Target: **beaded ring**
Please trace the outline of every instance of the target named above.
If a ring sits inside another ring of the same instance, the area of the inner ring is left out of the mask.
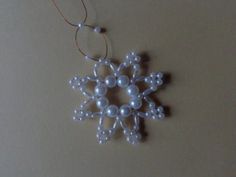
[[[79,52],[84,56],[86,60],[91,59],[89,60],[93,60],[97,62],[100,59],[95,57],[90,56],[87,54],[80,48],[78,40],[78,32],[84,28],[86,27],[93,30],[94,32],[99,34],[102,35],[105,46],[105,54],[103,58],[107,58],[108,52],[108,45],[105,34],[102,33],[102,28],[98,26],[94,26],[85,24],[83,22],[79,23],[77,29],[76,27],[75,38],[74,38],[76,46]]]

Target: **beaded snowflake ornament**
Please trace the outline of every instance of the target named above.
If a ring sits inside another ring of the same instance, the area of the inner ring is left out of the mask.
[[[140,118],[147,119],[161,120],[166,117],[162,106],[157,106],[149,96],[151,93],[156,91],[163,83],[163,74],[160,72],[152,73],[148,76],[140,76],[140,63],[141,57],[132,51],[131,53],[127,54],[124,61],[118,66],[108,59],[100,59],[94,66],[93,71],[93,75],[84,77],[76,76],[72,78],[69,82],[73,89],[81,91],[83,95],[88,98],[81,104],[79,108],[75,110],[73,119],[77,121],[82,121],[88,119],[98,118],[99,122],[97,130],[97,139],[100,144],[106,143],[114,134],[119,126],[122,128],[127,141],[132,144],[138,143],[141,138],[141,135],[139,131]],[[130,99],[128,103],[119,107],[113,104],[109,104],[109,100],[106,96],[108,90],[115,87],[119,87],[125,90]],[[105,78],[98,73],[99,68],[105,66],[109,67],[113,73],[105,77]],[[111,128],[105,128],[104,121],[107,117],[115,120]],[[130,128],[125,124],[125,119],[131,116],[134,120],[134,125]],[[148,88],[141,92],[137,84],[139,82],[144,82],[147,84]],[[97,112],[93,112],[89,110],[89,105],[94,101],[99,111]],[[132,71],[132,75],[130,78],[122,72],[126,68],[130,67]],[[94,82],[96,85],[92,94],[88,89],[88,82]],[[145,101],[148,105],[146,113],[140,110],[140,109]]]

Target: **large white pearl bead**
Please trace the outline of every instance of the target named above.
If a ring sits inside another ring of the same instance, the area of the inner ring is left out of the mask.
[[[118,107],[114,105],[111,105],[107,107],[106,112],[107,116],[110,117],[116,117],[118,113]]]
[[[97,99],[96,104],[98,108],[103,109],[108,105],[108,99],[104,97],[101,97]]]
[[[124,88],[128,86],[129,84],[129,79],[126,75],[122,75],[118,77],[117,83],[119,87]]]
[[[142,103],[141,99],[137,98],[132,98],[130,101],[130,103],[131,107],[135,109],[139,109],[142,105]]]
[[[107,87],[111,88],[116,86],[116,77],[111,75],[107,76],[105,79],[105,83],[107,86]]]
[[[95,88],[95,94],[99,96],[104,96],[107,92],[107,87],[105,85],[101,84],[102,85],[97,85]]]
[[[129,105],[122,105],[120,108],[120,115],[123,117],[128,117],[131,113],[131,109]]]
[[[139,90],[137,86],[132,84],[133,85],[128,86],[127,91],[128,95],[132,97],[134,97],[138,95],[139,91]]]

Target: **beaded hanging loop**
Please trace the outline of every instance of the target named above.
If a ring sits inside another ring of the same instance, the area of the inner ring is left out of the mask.
[[[105,34],[102,33],[102,28],[98,26],[87,25],[83,23],[79,23],[75,33],[75,43],[78,50],[85,58],[86,60],[91,59],[89,60],[99,61],[99,58],[93,57],[87,54],[80,48],[78,40],[78,35],[79,31],[86,27],[89,28],[89,29],[94,31],[94,32],[99,34],[102,35],[103,40],[105,45],[105,53],[103,57],[101,58],[107,58],[108,52],[108,45]]]

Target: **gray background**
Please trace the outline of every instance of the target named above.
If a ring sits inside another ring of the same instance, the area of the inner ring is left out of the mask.
[[[124,1],[118,0],[89,0],[88,5],[89,17],[88,21],[93,24],[99,24],[107,28],[112,48],[112,56],[117,59],[121,58],[131,49],[149,54],[150,58],[148,71],[152,72],[158,70],[171,73],[171,81],[165,89],[160,91],[158,96],[162,103],[171,108],[171,117],[162,122],[146,121],[145,125],[148,136],[145,142],[134,147],[125,142],[125,138],[118,138],[105,145],[98,145],[95,138],[97,121],[87,121],[81,124],[75,123],[71,120],[73,110],[83,99],[80,93],[75,93],[69,88],[67,81],[75,74],[85,75],[91,72],[93,62],[85,62],[76,50],[73,41],[74,29],[66,25],[60,17],[50,1],[46,0],[37,1],[25,0],[0,0],[0,177],[89,177],[93,176],[102,177],[200,177],[236,177],[236,154],[235,129],[236,119],[235,115],[236,95],[235,87],[236,83],[236,9],[236,1],[232,0],[225,1],[221,0],[128,0]],[[77,23],[83,15],[81,3],[77,0],[60,1],[58,3],[67,17]],[[86,31],[83,41],[88,48],[95,53],[102,49],[101,40],[92,38]]]

